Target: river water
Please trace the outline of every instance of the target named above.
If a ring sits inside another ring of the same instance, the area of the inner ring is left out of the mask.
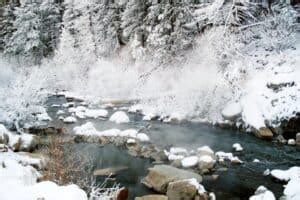
[[[283,190],[282,183],[278,183],[269,176],[263,176],[265,169],[287,169],[293,166],[300,165],[300,149],[296,147],[281,145],[268,141],[264,141],[257,138],[250,134],[244,133],[234,130],[223,129],[209,125],[197,123],[193,123],[169,124],[158,121],[143,121],[141,115],[137,114],[129,114],[130,119],[130,123],[118,125],[107,120],[95,119],[86,119],[80,120],[74,124],[68,125],[64,124],[58,120],[56,114],[57,110],[68,110],[62,107],[58,108],[49,106],[53,104],[63,105],[66,101],[65,98],[53,96],[47,102],[49,115],[54,119],[51,123],[53,125],[66,128],[71,135],[73,127],[91,121],[99,131],[114,128],[118,128],[122,130],[130,128],[141,129],[149,135],[151,142],[162,148],[167,148],[172,146],[179,147],[183,147],[189,150],[193,150],[204,145],[208,145],[215,151],[233,152],[232,147],[233,143],[240,143],[244,149],[241,153],[235,153],[244,163],[240,165],[235,165],[228,163],[213,172],[219,176],[218,180],[204,179],[203,184],[207,190],[215,193],[218,199],[248,199],[254,192],[258,186],[263,185],[272,190],[277,198],[281,196]],[[140,183],[141,179],[147,174],[147,169],[153,165],[151,160],[142,158],[133,157],[127,154],[126,150],[112,145],[101,146],[94,144],[79,143],[76,148],[82,153],[89,155],[92,159],[94,169],[98,169],[112,167],[127,166],[129,170],[125,170],[116,176],[116,182],[129,189],[130,199],[146,194],[156,193],[148,189]],[[117,108],[107,109],[111,115]],[[253,162],[254,159],[260,159],[259,163]],[[98,179],[99,183],[104,179]]]

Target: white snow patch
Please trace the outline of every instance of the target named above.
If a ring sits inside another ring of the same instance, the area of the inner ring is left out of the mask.
[[[44,112],[46,113],[37,114],[37,116],[36,116],[38,121],[51,121],[52,120],[50,116],[49,117],[48,113]]]
[[[138,137],[136,138],[142,142],[149,142],[150,140],[149,136],[147,134],[143,133],[138,133],[136,137]]]
[[[73,123],[77,122],[76,118],[72,116],[69,116],[63,119],[64,124],[65,123]]]
[[[179,147],[171,147],[170,149],[170,153],[172,154],[179,155],[177,154],[182,155],[187,155],[188,153],[188,152],[185,148]]]
[[[181,160],[181,163],[182,167],[187,168],[193,167],[197,165],[199,160],[200,159],[196,156],[189,156],[191,157],[186,157]]]
[[[122,111],[118,111],[116,112],[111,116],[109,120],[116,123],[120,124],[121,123],[129,123],[130,119],[129,121],[129,118],[125,112]]]
[[[276,199],[273,193],[269,190],[263,186],[259,186],[255,192],[256,193],[252,196],[251,196],[249,200],[276,200]]]
[[[232,148],[236,151],[238,152],[243,151],[243,147],[238,143],[234,143],[236,144],[233,144]]]

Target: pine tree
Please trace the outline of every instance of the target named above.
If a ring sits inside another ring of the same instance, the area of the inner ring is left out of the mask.
[[[7,6],[2,7],[2,16],[0,16],[0,28],[1,26],[0,33],[0,51],[3,51],[5,48],[12,35],[15,30],[13,26],[13,23],[15,19],[14,10],[14,6],[16,5],[11,4],[5,5]]]
[[[91,17],[92,27],[94,34],[95,39],[94,40],[97,47],[97,55],[106,57],[114,54],[119,48],[121,44],[121,38],[120,40],[121,32],[121,17],[122,7],[118,3],[113,0],[101,0],[94,9]]]

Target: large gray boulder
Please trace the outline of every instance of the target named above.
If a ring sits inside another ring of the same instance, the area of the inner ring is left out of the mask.
[[[154,167],[149,169],[149,173],[148,174],[142,181],[142,183],[148,187],[153,189],[158,192],[162,193],[166,193],[167,191],[168,184],[171,182],[187,179],[190,179],[195,178],[198,182],[202,182],[202,177],[198,174],[186,170],[180,169],[167,165],[155,165]]]

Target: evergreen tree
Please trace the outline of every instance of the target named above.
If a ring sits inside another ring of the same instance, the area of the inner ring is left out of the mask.
[[[2,12],[0,10],[0,12],[2,15],[0,13],[0,28],[1,26],[0,33],[0,51],[3,51],[5,48],[13,33],[15,29],[14,30],[13,24],[15,19],[14,10],[14,6],[16,5],[10,4],[7,5],[1,8]]]

